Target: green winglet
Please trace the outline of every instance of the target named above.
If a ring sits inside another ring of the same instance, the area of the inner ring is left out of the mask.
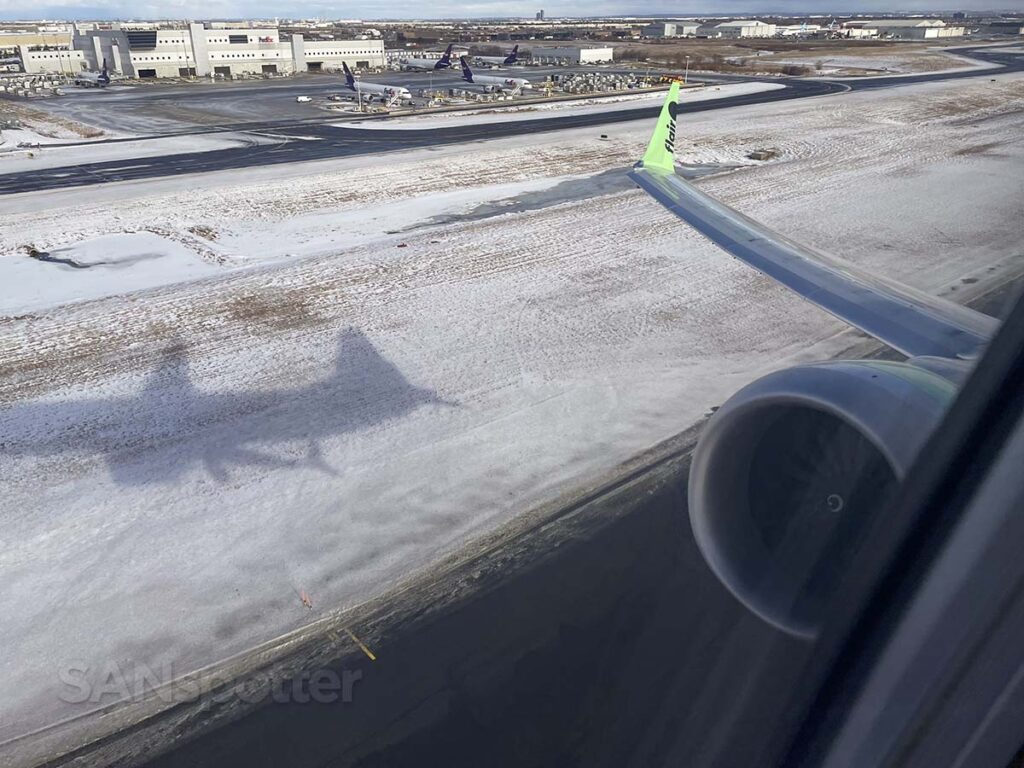
[[[657,125],[642,160],[642,167],[674,172],[674,157],[676,129],[676,115],[680,86],[677,80],[671,86],[658,120]]]

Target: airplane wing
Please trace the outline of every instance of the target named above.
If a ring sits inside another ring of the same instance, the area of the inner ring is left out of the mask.
[[[673,83],[645,155],[628,176],[656,200],[724,250],[787,287],[838,318],[867,333],[909,357],[924,356],[969,359],[977,357],[998,326],[996,319],[877,275],[794,242],[700,191],[674,172],[674,151],[679,84]]]

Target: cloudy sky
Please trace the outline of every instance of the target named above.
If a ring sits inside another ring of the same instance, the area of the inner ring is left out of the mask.
[[[492,16],[530,16],[542,6],[549,17],[562,15],[649,14],[708,14],[727,15],[764,12],[825,13],[836,11],[929,11],[945,7],[951,10],[984,10],[996,8],[1024,11],[1024,0],[892,0],[885,2],[870,0],[834,0],[828,3],[781,0],[770,2],[759,0],[700,2],[653,0],[595,0],[585,3],[570,3],[547,0],[520,3],[513,0],[470,0],[466,2],[442,0],[426,3],[413,0],[353,0],[348,4],[325,0],[112,0],[56,0],[37,2],[29,0],[0,0],[0,19],[74,18],[85,19],[197,18],[321,17],[328,18],[466,18]]]

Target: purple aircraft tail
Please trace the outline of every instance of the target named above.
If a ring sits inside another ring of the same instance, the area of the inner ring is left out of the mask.
[[[354,77],[346,62],[343,61],[343,69],[348,87],[354,90],[356,89]]]
[[[460,59],[463,74],[463,78],[466,82],[473,83],[473,74],[469,66],[465,57],[463,55]]]
[[[518,59],[518,44],[516,44],[509,55],[505,59],[503,63],[509,65],[516,63]]]
[[[449,44],[444,53],[435,65],[435,69],[449,68],[451,65],[451,57],[453,44]]]
[[[107,68],[107,60],[104,58],[102,61],[102,66],[98,81],[109,85],[110,79]]]

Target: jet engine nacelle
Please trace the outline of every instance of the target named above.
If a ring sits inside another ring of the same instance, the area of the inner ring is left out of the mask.
[[[958,390],[949,371],[938,372],[922,358],[923,365],[876,361],[833,362],[797,367],[770,374],[739,391],[710,419],[695,451],[690,473],[688,501],[691,525],[703,557],[722,582],[748,609],[779,628],[794,635],[813,636],[819,629],[830,599],[870,525],[885,513],[898,485]]]

